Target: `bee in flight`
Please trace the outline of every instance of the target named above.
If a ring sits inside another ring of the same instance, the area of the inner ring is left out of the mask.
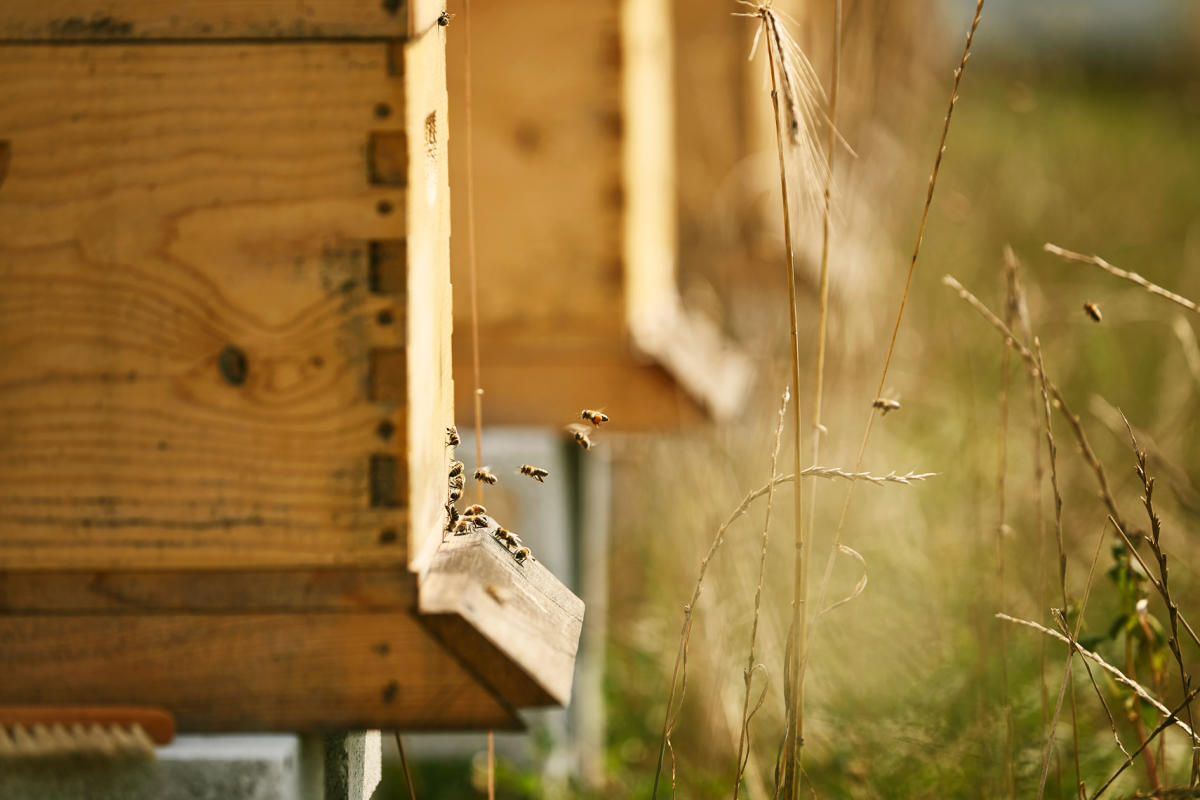
[[[891,411],[898,410],[901,408],[901,404],[898,400],[886,398],[878,398],[873,403],[873,407],[881,410],[884,416]]]
[[[1102,315],[1100,309],[1095,303],[1089,302],[1084,302],[1083,309],[1087,316],[1095,322],[1099,324],[1102,320]]]
[[[488,467],[484,466],[477,469],[474,474],[475,479],[494,486],[499,478],[491,472]]]
[[[518,469],[519,473],[530,477],[540,483],[544,483],[544,478],[548,477],[550,471],[528,464],[523,464]]]
[[[571,434],[574,441],[584,450],[589,450],[593,445],[590,436],[590,429],[584,425],[578,424],[566,425],[566,431]]]
[[[446,438],[447,446],[452,447],[458,446],[460,443],[460,438],[455,426],[451,425],[446,428]]]
[[[593,426],[598,427],[602,424],[609,421],[609,417],[601,411],[592,410],[588,409],[584,409],[581,413],[581,418],[593,424]]]

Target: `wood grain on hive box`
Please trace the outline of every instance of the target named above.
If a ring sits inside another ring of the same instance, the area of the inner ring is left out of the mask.
[[[445,621],[473,609],[437,607],[437,629],[421,612],[419,576],[426,572],[470,586],[472,568],[532,597],[557,596],[563,587],[545,570],[514,570],[507,552],[463,565],[441,547],[449,456],[444,437],[452,418],[444,38],[437,2],[180,3],[166,16],[143,0],[21,2],[0,13],[0,383],[0,703],[139,703],[163,706],[188,730],[512,727],[520,704],[567,701],[574,641],[563,642],[566,606],[513,607],[490,653],[466,645],[497,625],[485,608],[450,646]],[[523,637],[548,637],[565,657],[542,665],[515,661]],[[400,21],[374,26],[381,9]]]
[[[0,467],[0,567],[114,568],[407,563],[406,537],[383,534],[389,526],[404,530],[408,442],[405,303],[372,289],[372,244],[403,236],[407,187],[367,181],[364,154],[373,132],[405,132],[403,83],[389,73],[386,45],[280,43],[267,45],[49,47],[0,47],[0,130],[11,143],[10,173],[0,193],[0,344],[0,398],[4,443]],[[437,526],[427,507],[420,522]]]

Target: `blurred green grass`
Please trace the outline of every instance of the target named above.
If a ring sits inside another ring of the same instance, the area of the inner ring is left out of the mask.
[[[806,770],[821,798],[967,798],[1004,796],[1007,773],[999,624],[991,615],[1000,608],[995,541],[1002,341],[939,281],[951,272],[998,312],[1003,300],[1002,249],[1010,243],[1020,259],[1034,328],[1045,346],[1047,369],[1083,420],[1128,517],[1139,516],[1129,444],[1087,412],[1093,392],[1120,408],[1161,446],[1161,456],[1194,484],[1200,481],[1199,394],[1170,326],[1177,308],[1087,266],[1066,263],[1041,251],[1045,241],[1105,258],[1192,298],[1200,296],[1200,83],[1087,75],[1043,75],[973,62],[964,86],[891,378],[901,391],[905,409],[878,422],[867,461],[877,471],[935,470],[941,477],[915,488],[862,486],[856,490],[845,538],[870,564],[867,593],[822,622],[810,673]],[[748,489],[765,482],[782,370],[770,369],[746,419],[709,432],[634,442],[622,453],[607,670],[609,786],[599,793],[568,786],[568,797],[648,797],[678,629],[700,557],[718,523]],[[680,797],[731,797],[736,742],[727,709],[739,706],[762,505],[734,528],[703,593],[692,643],[688,694],[673,737]],[[1047,622],[1040,587],[1056,598],[1049,486],[1043,489],[1046,536],[1040,555],[1031,497],[1030,408],[1024,373],[1015,365],[1011,375],[1005,610]],[[894,313],[945,100],[918,105],[899,178],[877,201],[908,225],[891,232],[897,259],[869,267],[885,286],[880,333]],[[1040,644],[1031,631],[1007,630],[1016,796],[1031,796],[1036,789],[1044,731],[1039,684]],[[1071,592],[1078,598],[1104,517],[1092,482],[1061,419],[1056,420]],[[836,365],[830,396],[831,459],[851,459],[883,352],[876,348],[856,363]],[[1122,760],[1092,689],[1077,680],[1083,771],[1091,787]],[[1195,514],[1174,502],[1166,485],[1160,495],[1168,551],[1180,554],[1172,576],[1185,609],[1200,607],[1185,531],[1198,529]],[[775,511],[766,626],[779,642],[786,610],[790,552],[787,492],[781,492]],[[419,764],[418,795],[439,798],[483,796],[467,762]],[[754,722],[756,762],[769,787],[779,722],[777,661],[767,705]],[[1103,573],[1113,562],[1103,547],[1084,632],[1103,633],[1121,602]],[[845,488],[822,484],[814,574],[820,571]],[[502,765],[503,797],[543,797],[537,765]],[[1047,797],[1073,797],[1068,749],[1063,746]],[[1053,701],[1066,653],[1052,644],[1047,651],[1047,684]],[[1085,300],[1101,305],[1105,322],[1095,325],[1081,311]],[[834,597],[857,578],[840,563]],[[404,797],[392,773],[384,797]],[[1146,785],[1138,764],[1125,788]],[[1118,717],[1123,713],[1115,693],[1102,684]],[[750,303],[782,302],[768,292]],[[784,308],[771,312],[782,326]]]

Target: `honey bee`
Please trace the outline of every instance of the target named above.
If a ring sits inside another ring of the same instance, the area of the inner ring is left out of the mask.
[[[488,520],[485,516],[474,516],[466,518],[471,521],[472,527],[477,528],[487,528],[490,524]]]
[[[486,514],[486,508],[479,504],[474,504],[466,508],[462,513],[463,516],[477,516]]]
[[[593,444],[590,438],[590,429],[583,425],[579,424],[567,425],[565,430],[571,434],[575,442],[584,450],[589,450]]]
[[[446,508],[448,519],[447,529],[452,528],[458,520],[460,516],[456,507],[451,503],[447,503]]]
[[[592,423],[593,426],[598,427],[603,423],[609,422],[609,417],[601,411],[592,410],[588,409],[584,409],[581,413],[581,418]]]
[[[464,465],[462,461],[454,460],[451,464],[449,475],[452,478],[461,474],[464,469]]]
[[[484,466],[477,469],[474,474],[475,479],[494,486],[499,478],[491,472],[488,467]]]
[[[446,428],[446,438],[447,446],[452,447],[458,446],[461,442],[459,435],[455,426],[451,425]]]
[[[1095,303],[1089,302],[1085,302],[1083,305],[1083,309],[1088,317],[1092,319],[1094,322],[1099,323],[1102,321],[1102,315],[1100,309]]]
[[[540,483],[544,483],[544,478],[549,476],[549,471],[529,464],[522,464],[518,470],[520,474],[527,475]]]
[[[462,489],[465,484],[465,476],[461,474],[450,476],[448,484],[452,487]]]
[[[512,540],[517,537],[512,532],[502,527],[498,527],[493,535],[496,540],[507,547],[513,547]]]
[[[437,24],[442,27],[445,27],[449,25],[451,20],[455,15],[451,14],[446,11],[442,11],[437,20]]]
[[[518,564],[523,564],[527,559],[531,558],[531,550],[527,547],[520,547],[512,554]]]
[[[892,411],[901,409],[901,405],[899,401],[894,399],[878,398],[873,403],[873,407],[881,410],[883,416]]]
[[[460,518],[456,524],[452,528],[453,534],[456,536],[466,535],[474,530],[473,519],[471,518]]]
[[[461,498],[462,494],[462,487],[455,487],[451,486],[449,494],[449,500],[451,504],[455,503]]]

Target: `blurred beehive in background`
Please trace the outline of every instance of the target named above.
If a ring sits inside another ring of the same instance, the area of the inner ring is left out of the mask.
[[[561,4],[547,0],[472,4],[473,123],[482,382],[486,392],[485,423],[563,425],[601,398],[623,429],[642,429],[733,413],[739,406],[749,378],[746,362],[713,322],[684,308],[676,284],[676,203],[671,5],[666,0]],[[457,400],[461,410],[470,409],[472,391],[465,160],[460,154],[450,163],[454,203],[452,259],[455,290],[456,334],[454,340]],[[462,36],[450,38],[448,61],[452,141],[465,147]]]
[[[53,704],[141,703],[167,708],[185,730],[309,730],[363,727],[416,728],[512,727],[515,707],[566,702],[582,607],[539,563],[520,565],[483,533],[443,544],[452,408],[444,35],[439,2],[313,2],[179,3],[167,15],[157,3],[9,2],[0,13],[0,137],[7,174],[0,173],[0,506],[0,703]]]

